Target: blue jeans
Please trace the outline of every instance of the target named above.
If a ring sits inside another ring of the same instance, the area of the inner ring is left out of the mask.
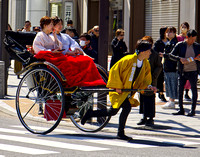
[[[182,110],[184,110],[183,105],[183,98],[184,86],[187,80],[189,80],[190,84],[191,84],[192,98],[192,104],[191,111],[194,112],[196,108],[197,96],[197,83],[198,75],[197,71],[194,71],[190,72],[183,72],[182,75],[179,75],[179,86],[178,84],[179,90],[179,104],[180,110],[184,111]]]

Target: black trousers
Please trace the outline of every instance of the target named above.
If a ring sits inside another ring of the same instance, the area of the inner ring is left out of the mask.
[[[154,118],[155,116],[155,94],[150,95],[146,95],[140,94],[140,102],[139,113],[144,115],[142,116],[145,118],[149,117],[150,118]]]
[[[181,75],[179,75],[178,85],[179,89],[179,104],[180,110],[183,110],[183,98],[184,86],[187,80],[189,80],[190,84],[191,84],[192,98],[192,104],[191,111],[195,111],[196,107],[197,97],[197,83],[198,75],[197,71],[194,71],[190,72],[185,72]]]
[[[124,134],[124,130],[127,118],[131,110],[131,105],[127,97],[124,102],[121,105],[119,109],[115,109],[111,107],[109,110],[105,109],[104,109],[99,110],[93,111],[92,110],[91,117],[98,117],[109,116],[113,116],[117,114],[121,107],[122,109],[119,119],[119,123],[118,132],[120,134]]]
[[[164,90],[164,85],[163,87],[164,79],[164,75],[163,68],[162,70],[159,76],[158,75],[157,83],[157,87],[159,90],[159,92],[163,92]]]

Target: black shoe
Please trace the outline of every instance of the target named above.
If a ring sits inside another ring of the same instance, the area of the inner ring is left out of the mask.
[[[185,111],[179,110],[178,112],[174,113],[171,114],[175,115],[185,115]]]
[[[147,120],[145,125],[148,126],[153,126],[154,124],[154,120],[153,119],[149,119]]]
[[[118,133],[117,138],[119,139],[128,141],[132,140],[132,137],[129,137],[123,134],[124,135],[119,135]]]
[[[86,113],[84,115],[81,120],[81,124],[84,125],[89,118],[91,118],[91,114],[92,110],[90,109],[88,109]]]
[[[144,119],[144,118],[140,120],[137,124],[138,125],[142,125],[146,124],[147,120],[148,119]]]
[[[191,101],[191,99],[188,94],[185,94],[185,100],[187,101]]]
[[[168,101],[166,100],[164,94],[160,94],[159,92],[159,99],[160,97],[161,101],[166,102]]]
[[[190,117],[191,117],[195,116],[195,112],[193,111],[190,112],[186,115]]]
[[[17,78],[20,79],[21,79],[19,74],[18,76],[17,74]]]

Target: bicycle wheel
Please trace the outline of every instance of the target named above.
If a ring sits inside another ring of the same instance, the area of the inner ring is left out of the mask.
[[[80,91],[79,91],[73,94],[72,93],[71,100],[72,98],[71,104],[72,106],[76,106],[77,110],[74,114],[70,116],[70,118],[74,125],[81,130],[87,132],[96,132],[101,130],[109,121],[111,117],[110,116],[104,117],[94,117],[90,119],[83,125],[80,123],[82,117],[86,112],[89,109],[97,110],[104,109],[108,109],[111,107],[108,103],[108,92],[104,90],[106,88],[102,88],[102,90],[101,91],[97,86],[95,91],[86,90]],[[102,69],[97,67],[103,80],[106,82],[107,82],[108,76],[107,78],[107,73],[104,72],[106,71],[102,71]]]
[[[38,67],[27,72],[21,80],[18,87],[16,95],[16,108],[18,116],[21,122],[26,129],[31,132],[37,134],[46,134],[52,131],[56,128],[60,121],[63,116],[65,102],[64,91],[61,83],[59,79],[54,72],[44,67]]]

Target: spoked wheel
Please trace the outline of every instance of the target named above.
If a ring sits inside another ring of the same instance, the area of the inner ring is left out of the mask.
[[[33,133],[40,134],[46,134],[50,132],[56,128],[60,121],[63,115],[65,103],[64,91],[61,83],[59,79],[55,74],[55,73],[48,69],[44,67],[38,67],[27,72],[21,80],[18,87],[16,95],[16,107],[18,116],[21,122],[25,128],[29,131]]]
[[[112,106],[107,102],[109,102],[108,97],[108,92],[104,90],[100,90],[100,88],[96,87],[97,90],[94,91],[88,90],[79,91],[71,95],[72,100],[71,105],[76,106],[77,110],[74,114],[70,116],[70,118],[76,127],[83,131],[88,132],[96,132],[101,130],[109,121],[111,117],[110,116],[104,117],[94,117],[90,119],[83,125],[81,123],[81,119],[88,109],[97,110],[104,109],[108,109]],[[96,65],[99,72],[103,80],[107,83],[108,77],[107,73],[101,66],[97,65]]]
[[[84,125],[81,124],[81,120],[83,116],[87,111],[89,109],[96,110],[105,109],[109,109],[110,107],[107,102],[108,102],[108,92],[102,91],[81,91],[73,94],[72,93],[72,97],[73,101],[71,103],[75,106],[77,107],[77,111],[72,115],[71,114],[70,118],[76,127],[77,127],[81,130],[87,132],[95,132],[99,131],[109,122],[110,118],[110,116],[104,117],[93,117],[87,121]]]

